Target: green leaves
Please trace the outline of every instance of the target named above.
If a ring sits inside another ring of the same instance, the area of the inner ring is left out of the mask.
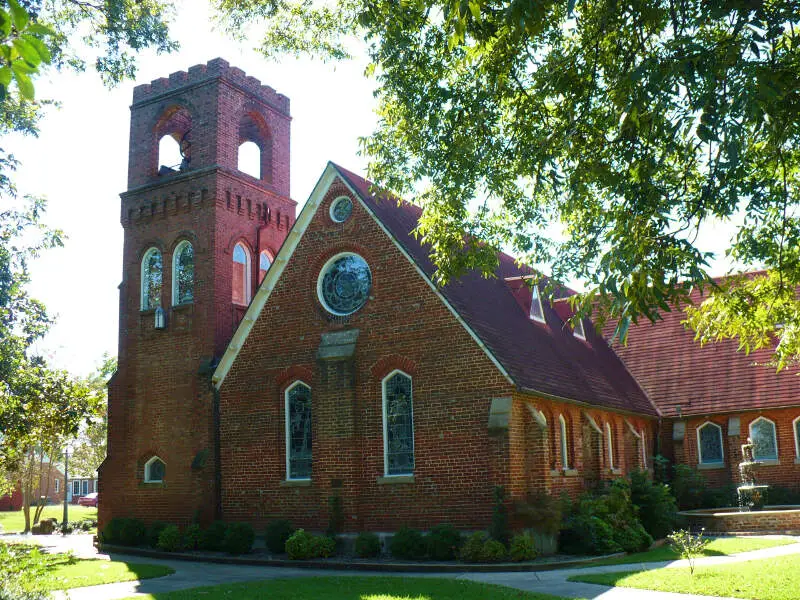
[[[5,99],[12,83],[16,83],[21,96],[24,100],[33,101],[35,94],[34,86],[32,80],[43,66],[52,62],[52,55],[44,41],[54,34],[52,30],[42,24],[31,21],[29,14],[16,0],[7,0],[8,10],[0,9],[0,56],[3,64],[0,68],[0,100]]]

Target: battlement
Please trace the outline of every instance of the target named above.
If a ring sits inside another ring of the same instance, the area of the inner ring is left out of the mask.
[[[229,63],[221,58],[216,58],[205,64],[201,64],[190,67],[187,71],[179,71],[171,74],[167,77],[157,79],[148,84],[139,85],[134,88],[133,99],[134,105],[145,102],[185,87],[213,79],[222,79],[253,94],[267,104],[288,115],[289,111],[289,98],[277,92],[270,86],[262,85],[259,79],[248,75],[238,67],[231,67]]]

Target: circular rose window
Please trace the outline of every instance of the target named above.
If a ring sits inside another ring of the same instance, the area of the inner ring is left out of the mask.
[[[347,197],[339,197],[331,204],[330,213],[332,220],[338,223],[341,223],[345,221],[350,217],[353,208],[352,201]]]
[[[345,316],[353,313],[360,309],[366,302],[370,294],[372,281],[370,269],[366,262],[361,256],[351,253],[344,253],[335,256],[327,262],[320,273],[318,281],[318,296],[326,310],[337,316]]]

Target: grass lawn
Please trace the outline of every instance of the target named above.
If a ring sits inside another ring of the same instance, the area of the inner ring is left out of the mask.
[[[729,555],[772,547],[796,543],[796,539],[780,538],[734,537],[712,539],[704,550],[703,556],[716,556]],[[679,560],[680,556],[667,544],[649,551],[630,554],[623,556],[593,562],[591,566],[627,564]]]
[[[718,566],[696,566],[694,576],[690,575],[689,568],[665,568],[648,571],[616,573],[592,574],[573,576],[569,580],[613,586],[715,596],[734,597],[763,600],[797,600],[800,589],[800,556],[794,555],[763,560],[751,561]]]
[[[49,566],[36,582],[38,588],[45,590],[59,590],[110,583],[152,578],[165,576],[174,573],[173,569],[161,565],[130,563],[118,561],[92,560],[79,560],[65,561],[61,564],[56,564]]]
[[[0,532],[5,533],[15,533],[24,531],[24,515],[22,510],[17,511],[0,511]],[[97,508],[73,505],[69,505],[68,514],[69,521],[79,521],[85,519],[97,519]],[[60,522],[63,516],[63,505],[51,505],[44,508],[40,519],[55,518]],[[31,518],[33,518],[35,508],[31,507]]]
[[[243,600],[260,600],[266,598],[270,600],[559,600],[555,596],[526,592],[501,586],[449,579],[393,577],[349,577],[316,577],[250,582],[207,587],[137,597],[137,600],[186,600],[195,599],[212,600],[220,598]]]

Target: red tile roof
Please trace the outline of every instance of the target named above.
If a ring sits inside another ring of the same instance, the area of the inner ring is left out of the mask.
[[[532,273],[531,269],[517,265],[513,257],[500,253],[496,278],[484,278],[473,271],[439,289],[442,294],[486,346],[520,389],[615,410],[653,416],[659,413],[619,359],[591,326],[585,327],[587,338],[585,342],[576,339],[552,307],[543,301],[546,324],[536,323],[528,317],[531,292],[521,279],[507,282],[506,278],[520,278]],[[362,200],[426,275],[430,278],[435,270],[427,249],[411,233],[416,227],[422,210],[406,202],[398,202],[394,199],[379,199],[370,192],[372,183],[336,165],[341,176],[359,193]]]
[[[630,327],[626,347],[614,340],[613,348],[664,415],[670,417],[687,416],[793,406],[800,406],[800,381],[797,368],[786,369],[777,374],[775,368],[765,364],[770,358],[771,350],[763,350],[747,354],[737,351],[737,342],[729,340],[712,343],[702,346],[694,340],[694,333],[681,323],[687,318],[683,310],[662,314],[663,319],[654,324],[647,322]],[[697,292],[692,295],[692,302],[700,301],[701,296]],[[611,336],[613,325],[606,327],[607,338]]]

